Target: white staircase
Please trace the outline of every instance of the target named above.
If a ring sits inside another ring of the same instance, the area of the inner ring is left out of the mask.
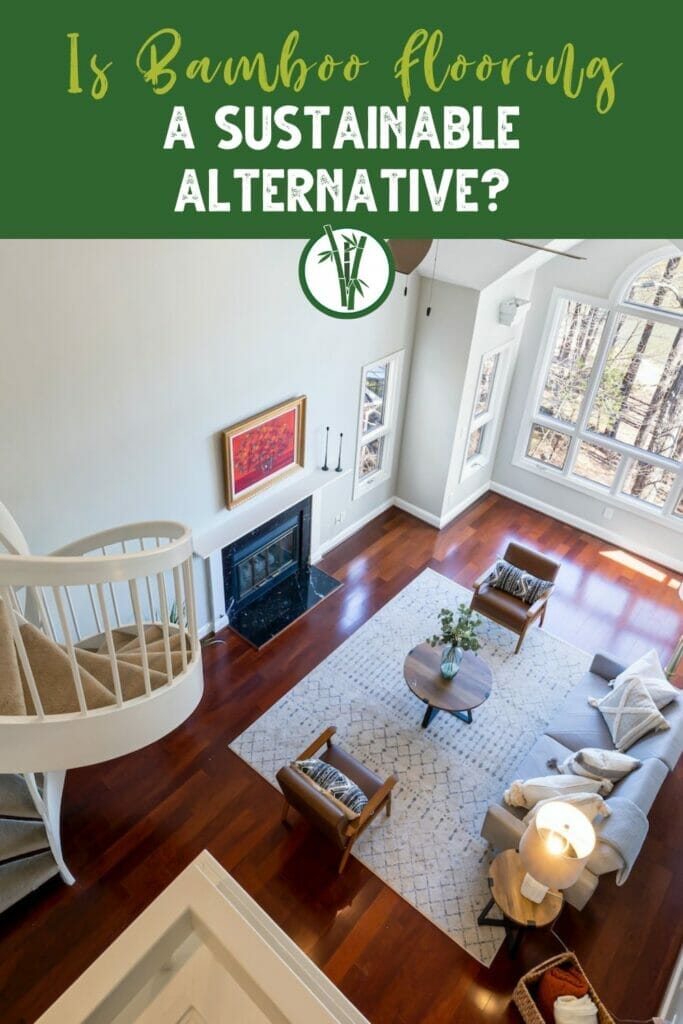
[[[74,881],[62,857],[60,831],[61,800],[66,770],[114,759],[152,743],[180,725],[196,708],[203,691],[201,655],[196,623],[190,530],[174,522],[156,522],[123,526],[85,538],[47,556],[32,555],[21,531],[7,509],[0,502],[0,912],[58,872],[69,885]]]

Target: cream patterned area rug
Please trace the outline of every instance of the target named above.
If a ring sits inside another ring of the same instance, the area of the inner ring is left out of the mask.
[[[438,610],[471,600],[469,591],[428,568],[231,744],[231,748],[274,785],[276,771],[306,747],[327,725],[336,724],[338,742],[383,777],[395,770],[400,777],[394,792],[391,818],[370,826],[354,847],[353,854],[484,965],[489,966],[503,939],[503,930],[477,926],[477,915],[488,900],[487,870],[491,858],[479,831],[489,802],[497,801],[536,738],[588,666],[590,655],[535,627],[530,630],[519,655],[512,654],[516,637],[485,618],[481,625],[482,655],[493,671],[493,690],[488,700],[474,711],[471,726],[442,711],[433,718],[427,730],[420,729],[425,707],[408,689],[403,677],[403,662],[408,651],[436,631]]]

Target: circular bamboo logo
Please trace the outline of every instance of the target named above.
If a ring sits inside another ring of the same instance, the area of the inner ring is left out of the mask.
[[[380,306],[390,293],[394,281],[395,271],[392,254],[384,241],[356,229],[338,228],[332,229],[330,225],[325,225],[323,234],[306,245],[300,258],[299,273],[302,288],[310,302],[325,314],[342,318],[352,318],[366,315]]]

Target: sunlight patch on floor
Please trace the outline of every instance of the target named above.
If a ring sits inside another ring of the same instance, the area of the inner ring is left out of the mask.
[[[661,583],[666,582],[668,574],[660,570],[631,554],[620,549],[601,550],[600,555],[605,557],[623,566],[639,573],[651,579]]]

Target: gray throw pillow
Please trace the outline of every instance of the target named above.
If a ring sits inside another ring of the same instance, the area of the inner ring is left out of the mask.
[[[643,683],[636,677],[621,684],[601,699],[589,698],[588,703],[599,710],[603,716],[617,750],[625,751],[638,740],[650,732],[669,728],[669,724],[657,708]]]
[[[494,589],[498,589],[519,598],[530,606],[539,598],[550,591],[553,586],[553,582],[540,579],[499,557],[485,581]]]
[[[617,750],[605,750],[598,748],[585,748],[572,753],[561,762],[556,759],[548,760],[548,767],[554,768],[562,774],[576,775],[600,781],[602,785],[601,791],[606,794],[612,791],[614,783],[620,780],[632,771],[641,765],[641,761]]]

